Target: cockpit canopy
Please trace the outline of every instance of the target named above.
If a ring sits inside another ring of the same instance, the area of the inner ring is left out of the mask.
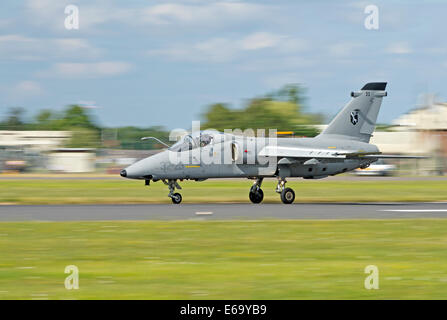
[[[197,148],[202,148],[206,146],[214,143],[214,138],[215,138],[213,134],[209,132],[200,131],[192,134],[192,135],[189,134],[184,136],[177,142],[168,149],[171,151],[178,152],[190,150]]]

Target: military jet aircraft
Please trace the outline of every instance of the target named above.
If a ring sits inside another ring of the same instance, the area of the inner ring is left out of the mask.
[[[343,173],[359,168],[364,168],[381,158],[411,158],[407,156],[382,155],[377,146],[368,143],[375,128],[376,121],[383,97],[387,96],[386,82],[372,82],[363,86],[361,90],[351,93],[351,100],[335,117],[321,134],[313,138],[278,138],[240,135],[210,131],[200,131],[185,135],[176,143],[161,152],[132,164],[120,172],[121,177],[145,180],[146,185],[161,179],[169,188],[169,196],[176,205],[182,201],[182,196],[174,189],[182,189],[177,181],[190,180],[202,181],[211,178],[247,178],[255,180],[249,191],[249,198],[253,204],[262,202],[264,195],[260,185],[265,177],[275,177],[279,180],[276,189],[283,204],[292,204],[295,198],[295,192],[286,186],[286,179],[290,177],[301,177],[305,179],[318,179]]]

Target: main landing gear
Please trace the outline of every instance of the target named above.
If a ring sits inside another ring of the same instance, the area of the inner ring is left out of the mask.
[[[280,195],[281,201],[285,204],[292,204],[295,198],[295,194],[293,190],[293,189],[285,187],[286,181],[284,178],[280,178],[279,177],[278,182],[276,189],[276,192],[281,194]]]
[[[171,179],[166,182],[166,180],[162,180],[165,185],[168,185],[169,191],[170,191],[168,195],[171,199],[174,204],[178,204],[181,203],[182,199],[182,197],[180,193],[175,193],[175,188],[179,189],[180,190],[182,189],[180,185],[178,184],[176,180],[173,180]]]
[[[283,178],[278,178],[278,183],[276,188],[276,192],[280,194],[281,201],[285,204],[292,204],[295,199],[295,194],[292,188],[285,188],[286,180]],[[250,189],[249,198],[251,202],[256,204],[261,203],[264,197],[264,194],[261,188],[261,183],[262,185],[263,178],[257,178]]]
[[[258,178],[253,184],[253,185],[250,190],[249,194],[249,198],[251,201],[251,202],[256,204],[262,202],[262,201],[264,197],[263,190],[262,192],[261,186],[263,178]]]

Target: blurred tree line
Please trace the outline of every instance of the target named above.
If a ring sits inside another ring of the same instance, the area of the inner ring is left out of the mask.
[[[25,121],[25,110],[19,107],[11,108],[4,119],[0,123],[0,130],[55,130],[72,131],[72,138],[67,142],[66,147],[100,148],[151,149],[163,147],[154,140],[140,141],[140,137],[153,136],[162,140],[168,142],[169,132],[161,126],[142,128],[132,126],[113,128],[100,127],[89,110],[78,105],[70,105],[60,112],[47,109],[41,111],[30,121]],[[322,123],[323,116],[303,112],[304,96],[303,89],[297,84],[283,86],[280,90],[249,100],[245,107],[241,109],[231,109],[227,104],[217,103],[209,106],[203,116],[205,121],[201,123],[202,129],[211,128],[221,131],[225,129],[276,129],[280,131],[291,131],[297,136],[315,136],[319,132],[310,125]]]
[[[319,124],[323,122],[323,116],[318,114],[305,113],[303,109],[304,101],[304,91],[299,85],[293,84],[289,84],[275,92],[249,100],[245,107],[241,109],[231,109],[227,104],[218,103],[211,105],[204,114],[205,122],[202,126],[204,129],[211,128],[221,131],[225,129],[231,129],[238,128],[244,130],[248,128],[257,129],[276,129],[279,131],[290,131],[296,136],[302,136],[313,137],[319,133],[312,125]]]
[[[87,112],[86,109],[78,105],[70,105],[61,112],[57,112],[49,109],[42,110],[30,121],[25,121],[25,109],[17,107],[9,109],[5,119],[0,124],[0,130],[53,130],[72,131],[72,138],[66,143],[65,147],[70,147],[75,148],[79,147],[86,148],[96,148],[100,146],[99,134],[101,129],[94,121],[92,115]]]

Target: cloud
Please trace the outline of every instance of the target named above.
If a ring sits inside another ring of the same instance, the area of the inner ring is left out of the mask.
[[[257,32],[237,39],[220,37],[206,40],[189,44],[185,43],[172,45],[164,48],[159,49],[149,50],[148,54],[152,56],[159,56],[173,60],[179,61],[200,62],[225,62],[230,61],[248,52],[267,49],[275,51],[278,53],[287,53],[300,51],[306,48],[303,42],[291,37],[267,32]]]
[[[311,68],[314,70],[321,62],[318,57],[305,56],[301,55],[285,55],[281,56],[274,56],[262,57],[258,58],[256,57],[248,59],[238,66],[240,71],[245,72],[254,72],[261,71],[271,73],[280,73],[281,77],[285,74],[289,74],[291,70],[300,71]]]
[[[280,44],[280,42],[286,37],[266,32],[259,32],[250,35],[245,38],[241,40],[240,45],[241,45],[241,49],[246,50],[255,50],[267,48],[275,47]]]
[[[263,77],[261,80],[263,84],[270,88],[277,88],[283,86],[284,84],[291,83],[297,83],[300,79],[300,75],[296,73],[285,72],[287,73],[275,74],[271,74],[267,77]]]
[[[79,30],[73,31],[68,31],[65,27],[64,21],[67,16],[65,13],[65,8],[70,2],[55,0],[28,0],[25,4],[25,11],[28,17],[27,20],[30,24],[40,28],[47,27],[51,30],[60,33],[68,34],[66,32],[78,34],[82,32],[92,32],[96,31],[96,26],[107,23],[116,22],[125,22],[132,23],[137,17],[139,10],[123,8],[113,5],[107,1],[99,0],[94,3],[90,1],[84,1],[80,0],[73,2],[79,9]]]
[[[104,62],[88,63],[55,63],[48,70],[39,71],[37,75],[41,77],[50,77],[73,78],[94,78],[115,76],[129,72],[132,68],[131,63],[116,61],[102,61]]]
[[[355,49],[357,49],[363,47],[363,44],[359,43],[349,42],[344,42],[342,43],[337,43],[329,46],[329,48],[328,53],[333,56],[340,57],[346,57],[351,55]]]
[[[95,101],[78,101],[78,103],[76,103],[84,108],[89,109],[97,109],[102,108],[100,105],[99,107]]]
[[[198,42],[191,44],[187,44],[187,43],[171,45],[163,48],[150,50],[146,53],[151,56],[159,56],[163,58],[176,61],[197,62],[223,62],[232,60],[236,54],[236,49],[233,42],[226,38],[214,38],[206,41]]]
[[[160,4],[144,8],[141,17],[143,22],[151,24],[162,25],[170,25],[174,24],[187,25],[201,25],[205,24],[211,26],[234,23],[236,21],[247,22],[247,20],[256,20],[268,14],[268,6],[237,1],[233,2],[227,2],[221,1],[215,2],[210,1],[197,4],[190,4],[168,3]]]
[[[387,53],[396,54],[408,54],[412,52],[412,50],[409,45],[408,43],[404,42],[396,42],[398,43],[394,43],[387,47],[386,51]]]
[[[5,28],[11,25],[12,23],[12,19],[0,19],[0,28]]]
[[[34,99],[45,94],[45,91],[39,83],[35,81],[29,80],[21,80],[21,81],[8,84],[0,85],[0,92],[4,98],[8,101],[13,104],[20,104],[30,99]]]
[[[27,3],[26,2],[28,8],[35,10],[46,10],[50,7],[57,5],[59,1],[49,0],[28,0]]]
[[[26,96],[33,96],[40,95],[44,92],[43,91],[42,87],[37,82],[33,81],[25,80],[27,81],[22,81],[16,84],[10,91],[11,95]]]
[[[98,26],[110,23],[119,23],[134,26],[144,27],[157,25],[158,29],[150,29],[156,31],[163,27],[170,27],[174,28],[191,26],[192,27],[205,27],[210,28],[231,26],[240,23],[246,24],[252,22],[263,21],[272,15],[272,7],[270,6],[240,1],[199,1],[178,3],[174,1],[139,7],[123,7],[113,4],[108,1],[83,1],[79,0],[75,3],[79,9],[79,32],[96,32]],[[49,26],[53,31],[66,32],[64,25],[65,14],[64,9],[67,4],[63,1],[51,0],[27,0],[26,5],[27,13],[29,17],[28,21],[32,24],[40,27]]]
[[[86,40],[78,38],[56,38],[52,39],[46,38],[41,39],[28,37],[17,34],[1,35],[0,38],[0,58],[14,59],[19,60],[46,60],[58,58],[82,57],[91,58],[98,56],[100,54],[100,50],[94,47]]]

